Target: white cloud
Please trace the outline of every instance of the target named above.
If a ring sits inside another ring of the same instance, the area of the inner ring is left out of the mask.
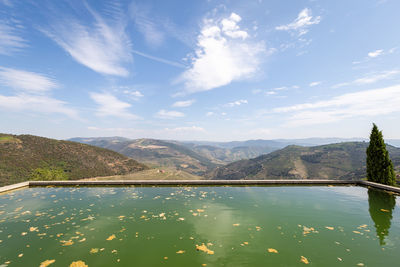
[[[400,112],[400,85],[397,85],[389,87],[346,94],[334,97],[328,100],[301,104],[285,107],[275,108],[272,112],[279,113],[291,113],[287,125],[291,126],[295,126],[327,123],[342,120],[347,118],[385,115],[396,112]]]
[[[308,8],[304,8],[306,9],[301,10],[296,19],[292,22],[288,24],[278,26],[274,29],[278,30],[289,31],[293,31],[297,32],[299,36],[306,34],[308,31],[308,27],[315,24],[319,24],[321,20],[321,16],[313,17],[312,15],[312,11]]]
[[[319,81],[315,81],[317,82],[312,82],[308,85],[311,87],[313,87],[321,84],[323,82]]]
[[[6,55],[10,55],[14,52],[18,51],[22,48],[26,47],[27,45],[27,41],[18,34],[17,30],[13,27],[9,25],[4,21],[0,20],[0,54]]]
[[[144,96],[140,91],[136,90],[124,90],[123,93],[127,95],[132,99],[135,100],[140,100],[138,99]]]
[[[58,100],[54,98],[46,96],[39,95],[19,94],[20,95],[8,96],[0,95],[0,108],[2,108],[6,111],[25,111],[41,113],[52,114],[57,113],[62,114],[75,119],[79,119],[77,111],[72,108],[68,107],[66,102]]]
[[[229,18],[225,18],[221,20],[211,19],[206,19],[200,33],[197,38],[197,47],[194,55],[190,56],[191,60],[191,67],[181,74],[177,81],[184,83],[186,93],[191,93],[209,90],[229,84],[234,81],[251,77],[256,72],[261,61],[262,54],[267,52],[263,42],[257,42],[250,40],[249,34],[245,31],[241,30],[238,23],[241,19],[239,15],[232,13]]]
[[[274,95],[278,93],[275,91],[268,91],[264,94],[267,95]]]
[[[96,115],[101,116],[111,116],[129,119],[138,119],[139,117],[129,112],[129,108],[131,107],[131,104],[121,101],[113,95],[109,93],[99,93],[91,92],[90,95],[91,99],[98,104]]]
[[[214,112],[208,112],[207,111],[206,116],[210,116],[214,115]]]
[[[173,119],[183,117],[185,116],[185,114],[181,112],[175,111],[168,111],[163,109],[158,112],[157,111],[156,117],[164,119]]]
[[[379,56],[383,54],[384,50],[380,49],[381,50],[376,50],[368,53],[368,56],[372,58],[378,57]]]
[[[205,129],[201,127],[196,126],[193,126],[189,127],[183,127],[169,128],[165,128],[164,131],[171,133],[179,133],[196,132],[205,132]]]
[[[135,25],[138,30],[144,37],[146,42],[152,46],[158,47],[162,44],[165,38],[164,36],[164,32],[159,29],[160,25],[154,21],[154,17],[150,17],[149,12],[150,12],[149,8],[144,7],[146,6],[139,5],[132,1],[130,8],[130,14],[134,21]]]
[[[239,100],[225,104],[225,106],[230,107],[239,106],[243,104],[248,104],[248,101],[246,100]]]
[[[0,84],[14,89],[19,91],[23,91],[29,93],[42,93],[50,91],[58,86],[54,80],[47,77],[45,75],[27,71],[8,68],[0,67]]]
[[[379,81],[384,80],[390,79],[399,74],[400,74],[400,70],[392,70],[390,71],[385,71],[378,73],[374,73],[367,75],[362,78],[360,78],[350,82],[340,83],[333,86],[331,87],[333,88],[337,88],[345,86],[354,85],[362,85],[375,83]]]
[[[125,31],[126,26],[123,18],[115,18],[111,21],[107,21],[93,10],[87,7],[94,20],[92,25],[86,25],[77,19],[71,18],[50,23],[49,29],[41,29],[47,36],[52,39],[75,59],[79,63],[97,72],[104,74],[120,76],[127,76],[129,73],[127,69],[122,66],[124,63],[132,61],[131,43]]]
[[[192,105],[195,101],[194,99],[190,100],[182,101],[178,101],[174,103],[173,103],[172,107],[188,107]]]

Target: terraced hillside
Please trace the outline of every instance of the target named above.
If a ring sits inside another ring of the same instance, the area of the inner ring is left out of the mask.
[[[346,142],[342,143],[311,147],[289,146],[280,150],[248,160],[241,160],[215,169],[205,175],[206,179],[341,179],[345,180],[360,179],[365,177],[366,155],[367,142]],[[400,172],[400,148],[395,147],[388,145],[387,147],[397,172]]]

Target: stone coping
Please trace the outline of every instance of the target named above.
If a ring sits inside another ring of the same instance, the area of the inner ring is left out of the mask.
[[[250,185],[321,185],[353,185],[368,186],[393,192],[400,193],[400,188],[391,186],[384,185],[372,182],[360,180],[353,181],[343,180],[115,180],[93,181],[77,180],[71,181],[29,181],[11,185],[0,187],[0,193],[6,192],[24,187],[39,186],[76,186],[74,185],[90,186],[97,185],[101,186],[108,185],[136,185],[140,186],[157,185],[161,186],[164,185],[219,185],[241,185],[245,186]]]

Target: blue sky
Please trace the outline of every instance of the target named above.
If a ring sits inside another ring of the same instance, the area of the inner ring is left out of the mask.
[[[220,141],[256,139],[323,137],[368,137],[372,122],[378,123],[386,138],[400,138],[400,51],[399,18],[400,2],[395,0],[353,0],[323,1],[314,0],[204,1],[36,1],[0,0],[0,132],[21,134],[26,133],[61,139],[79,136],[123,136],[133,138],[151,138],[185,140],[211,140]]]

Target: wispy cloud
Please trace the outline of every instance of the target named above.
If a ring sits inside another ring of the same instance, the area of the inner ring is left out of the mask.
[[[239,24],[241,18],[238,14],[232,13],[228,18],[220,19],[205,19],[200,33],[197,38],[197,46],[194,55],[190,56],[192,66],[178,77],[178,82],[184,83],[186,93],[191,93],[209,90],[229,84],[234,81],[244,79],[252,76],[258,69],[263,53],[266,53],[265,43],[252,40],[247,32],[240,29]]]
[[[171,133],[179,133],[196,132],[205,132],[205,129],[201,127],[195,126],[192,126],[188,127],[183,127],[169,128],[165,128],[164,131]]]
[[[376,50],[368,53],[368,56],[372,58],[378,57],[378,56],[382,55],[384,50],[380,49],[378,50]]]
[[[126,89],[122,91],[123,93],[131,99],[137,101],[141,98],[145,96],[139,91],[134,89]]]
[[[377,73],[373,73],[357,79],[353,81],[349,82],[340,83],[333,86],[332,87],[332,88],[336,88],[353,85],[362,85],[375,83],[379,81],[384,80],[390,79],[400,74],[400,70],[392,70],[388,71],[385,71]]]
[[[248,104],[248,101],[246,100],[241,100],[243,99],[239,100],[225,104],[226,107],[232,107],[239,106],[243,104]]]
[[[16,28],[9,25],[9,24],[2,20],[0,20],[0,54],[5,55],[10,55],[18,51],[27,46],[27,41],[23,38],[20,35],[20,34]]]
[[[75,119],[79,119],[77,111],[69,106],[66,102],[56,99],[50,95],[51,91],[58,86],[57,82],[42,74],[22,70],[0,67],[0,85],[3,87],[12,89],[15,91],[15,95],[0,95],[0,108],[6,111],[13,111],[24,112],[53,114],[55,113],[62,114]]]
[[[42,93],[47,92],[57,87],[57,83],[52,79],[42,74],[21,70],[9,68],[0,67],[0,84],[19,91],[23,91],[29,93]]]
[[[140,119],[137,115],[132,114],[128,109],[131,108],[131,104],[122,101],[117,98],[113,95],[107,92],[103,93],[99,93],[91,92],[90,95],[91,99],[96,102],[98,106],[96,114],[99,116],[110,116],[123,118],[128,119]]]
[[[8,111],[25,111],[42,113],[51,114],[57,113],[62,114],[75,119],[79,119],[78,117],[78,113],[75,109],[68,107],[66,102],[56,99],[52,97],[35,95],[19,94],[21,95],[8,96],[0,95],[0,107]]]
[[[319,85],[323,82],[319,81],[314,81],[316,82],[312,82],[308,85],[311,87],[314,87]]]
[[[164,119],[172,119],[184,117],[185,115],[184,113],[176,111],[168,111],[163,109],[158,112],[157,111],[156,117]]]
[[[321,16],[313,17],[312,15],[312,11],[308,8],[303,8],[305,9],[301,10],[296,19],[292,22],[288,24],[278,26],[274,29],[279,30],[286,31],[295,32],[300,36],[305,34],[308,32],[308,28],[312,25],[319,24],[321,20]]]
[[[134,21],[135,25],[138,30],[144,37],[146,42],[152,46],[158,47],[162,44],[165,38],[164,32],[159,29],[160,25],[154,21],[154,17],[150,17],[150,8],[147,6],[139,5],[133,1],[130,7],[130,15]]]
[[[159,62],[176,67],[181,68],[185,68],[187,67],[183,64],[178,62],[173,61],[158,57],[141,52],[136,50],[132,50],[133,53],[149,59]]]
[[[131,41],[125,32],[126,24],[123,18],[115,17],[108,21],[93,10],[87,5],[87,11],[91,14],[92,24],[87,24],[81,21],[77,18],[66,18],[51,22],[49,26],[41,29],[48,37],[52,39],[78,62],[83,65],[97,72],[104,74],[120,76],[126,76],[130,73],[122,64],[132,61]],[[123,12],[117,12],[120,16]]]
[[[397,85],[389,87],[346,94],[334,97],[328,100],[313,102],[272,109],[274,113],[289,113],[291,114],[286,124],[289,126],[297,126],[328,123],[342,120],[348,118],[364,116],[370,117],[389,114],[396,112],[400,112],[400,85]]]
[[[196,100],[192,99],[190,100],[182,101],[178,101],[172,104],[172,107],[188,107],[192,105],[195,101]]]

